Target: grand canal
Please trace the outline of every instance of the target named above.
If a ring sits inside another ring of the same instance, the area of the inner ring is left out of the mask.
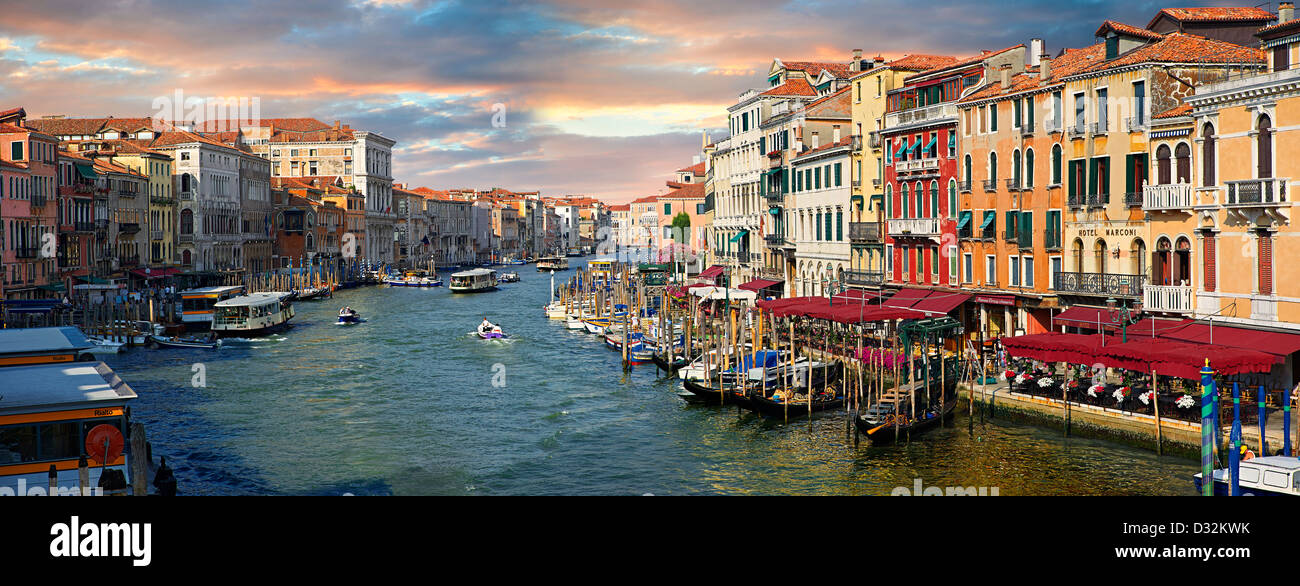
[[[661,378],[652,365],[623,374],[616,355],[592,335],[569,331],[539,311],[548,298],[549,276],[518,266],[523,280],[490,293],[456,296],[445,289],[365,288],[338,291],[332,301],[298,303],[293,329],[271,338],[233,342],[216,351],[136,349],[106,360],[139,394],[132,416],[145,424],[156,455],[165,456],[176,472],[182,494],[458,494],[481,495],[536,494],[818,494],[877,495],[913,485],[997,487],[1000,494],[1191,494],[1196,463],[1104,441],[1062,437],[1058,431],[991,421],[970,423],[962,414],[952,427],[937,430],[908,445],[854,448],[841,413],[783,424],[729,408],[689,407],[674,395],[678,380]],[[485,316],[514,336],[506,342],[482,341],[470,333]],[[334,326],[336,311],[345,304],[357,309],[369,322],[353,327]]]

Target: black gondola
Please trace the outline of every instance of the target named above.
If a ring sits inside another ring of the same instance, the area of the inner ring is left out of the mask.
[[[692,362],[695,358],[690,358],[674,353],[674,360],[669,363],[664,354],[656,352],[652,359],[653,363],[660,369],[671,373],[676,371]]]
[[[811,385],[813,392],[812,411],[815,412],[842,407],[844,403],[844,397],[835,390],[843,372],[842,363],[837,362],[818,368],[814,368]],[[791,385],[781,385],[777,386],[769,386],[765,394],[761,388],[750,389],[749,408],[759,414],[775,417],[800,416],[809,414],[809,406],[806,400],[790,402],[788,408],[785,402],[772,399],[780,387],[787,387]],[[796,398],[806,393],[808,385],[807,381],[796,381],[803,384],[793,384]],[[833,391],[829,393],[823,392],[824,388]]]
[[[950,397],[942,406],[942,414],[937,413],[938,409],[929,412],[930,417],[922,417],[904,422],[899,422],[896,426],[893,419],[889,417],[877,420],[868,420],[866,415],[860,415],[855,418],[855,427],[874,444],[880,444],[892,442],[899,436],[905,437],[909,434],[915,434],[923,432],[936,426],[945,419],[950,419],[954,416],[957,401]]]
[[[749,407],[748,389],[742,385],[734,389],[725,381],[723,385],[724,389],[721,393],[717,388],[700,384],[690,380],[683,380],[684,391],[677,395],[692,404],[713,405],[723,404],[730,405],[738,405],[745,408]]]

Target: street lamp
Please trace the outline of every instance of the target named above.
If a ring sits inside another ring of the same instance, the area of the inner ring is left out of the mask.
[[[1122,331],[1122,342],[1127,342],[1127,336],[1126,331],[1127,325],[1137,323],[1138,319],[1138,315],[1141,311],[1141,301],[1136,301],[1131,309],[1126,301],[1123,307],[1117,307],[1117,300],[1113,297],[1109,297],[1106,301],[1107,307],[1111,313],[1112,323],[1120,326]]]

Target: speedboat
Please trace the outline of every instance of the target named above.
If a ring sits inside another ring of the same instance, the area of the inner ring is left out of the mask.
[[[498,281],[501,283],[511,283],[520,281],[520,277],[518,273],[513,271],[504,272],[499,276]]]
[[[106,338],[93,336],[87,336],[86,340],[94,345],[86,351],[93,354],[117,354],[121,352],[125,344],[122,342],[117,342]]]
[[[353,310],[349,307],[339,311],[337,323],[341,325],[351,325],[360,323],[364,321],[355,310]]]
[[[506,338],[507,336],[500,327],[485,320],[485,322],[479,325],[476,331],[477,335],[483,339],[497,339]]]

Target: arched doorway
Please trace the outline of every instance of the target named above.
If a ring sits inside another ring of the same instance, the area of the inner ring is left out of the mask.
[[[1147,249],[1144,241],[1140,238],[1136,238],[1132,243],[1130,250],[1131,260],[1131,274],[1136,275],[1146,275],[1147,267]]]
[[[1077,272],[1085,272],[1084,261],[1084,246],[1081,239],[1076,238],[1073,243],[1071,252],[1073,261],[1074,270]]]
[[[1173,277],[1171,265],[1171,258],[1172,248],[1170,240],[1166,237],[1160,237],[1157,241],[1157,246],[1154,258],[1153,269],[1153,278],[1157,285],[1169,285],[1173,283]]]
[[[1094,272],[1103,274],[1107,272],[1107,245],[1104,239],[1097,239],[1094,245],[1095,267],[1095,271]]]
[[[1190,272],[1191,262],[1191,247],[1190,240],[1185,236],[1180,236],[1175,243],[1174,257],[1174,271],[1175,273],[1173,283],[1181,286],[1190,284],[1191,278]]]

